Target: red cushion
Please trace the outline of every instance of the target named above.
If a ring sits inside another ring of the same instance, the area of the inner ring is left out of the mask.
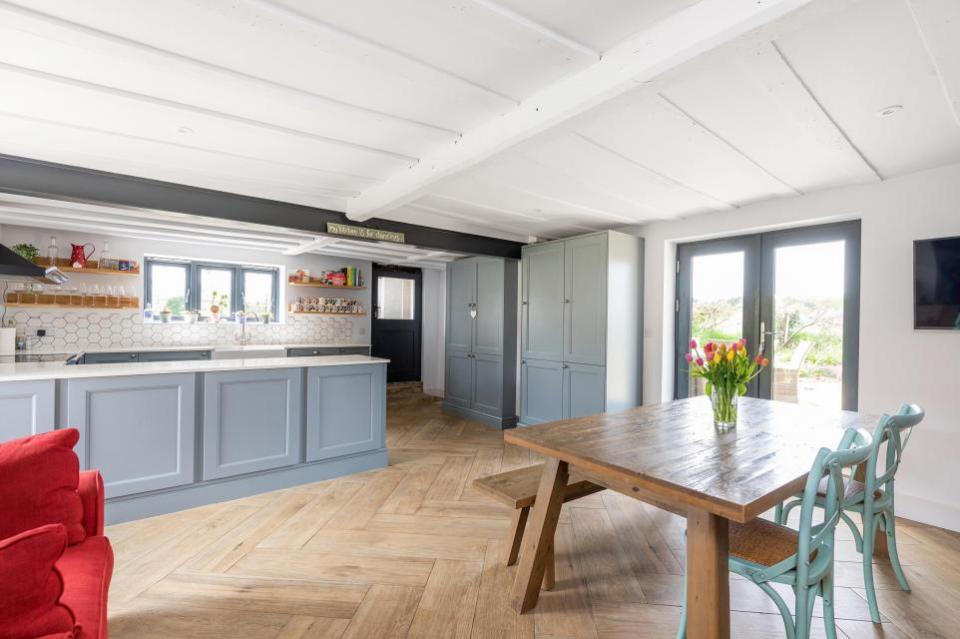
[[[63,525],[51,524],[34,529],[0,541],[0,598],[0,637],[7,639],[32,639],[45,635],[58,635],[73,637],[76,623],[71,610],[59,600],[63,591],[63,580],[55,565],[66,547],[67,536]]]
[[[0,518],[0,540],[49,523],[62,523],[66,528],[69,544],[81,542],[86,534],[82,524],[83,511],[81,499],[77,493],[79,477],[79,460],[73,450],[80,436],[76,429],[64,429],[9,441],[0,445],[0,502],[4,516]]]
[[[64,590],[62,600],[74,613],[81,629],[77,639],[107,639],[107,596],[113,568],[114,558],[111,546],[107,538],[102,536],[89,536],[82,543],[68,547],[56,566],[63,576],[64,582]]]

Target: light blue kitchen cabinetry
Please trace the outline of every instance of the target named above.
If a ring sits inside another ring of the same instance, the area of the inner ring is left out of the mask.
[[[520,423],[526,425],[556,419],[623,410],[640,404],[642,400],[642,349],[643,245],[641,238],[617,232],[607,231],[567,239],[526,246],[522,248],[521,345],[521,408]]]
[[[38,381],[24,381],[0,383],[0,442],[53,430],[55,423],[55,384],[53,380],[42,380]]]
[[[447,268],[447,296],[444,410],[500,428],[507,428],[516,425],[516,364],[518,263],[514,260],[486,257],[472,257],[451,262]]]
[[[206,373],[203,377],[203,454],[202,477],[207,480],[287,466],[300,462],[302,446],[302,401],[303,369],[296,368]]]
[[[99,469],[104,478],[106,497],[110,498],[188,484],[195,480],[194,462],[196,423],[196,374],[164,374],[118,377],[72,378],[65,381],[65,413],[60,420],[62,425],[77,427],[81,433],[77,449],[82,467]]]
[[[306,412],[306,460],[310,462],[385,448],[386,380],[386,367],[382,365],[311,367],[307,371]]]

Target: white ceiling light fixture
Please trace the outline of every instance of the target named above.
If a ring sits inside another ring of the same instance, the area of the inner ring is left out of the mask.
[[[179,126],[175,129],[177,133],[183,135],[190,135],[196,132],[192,128],[185,126]]]
[[[897,104],[893,104],[895,105],[890,105],[883,108],[878,111],[878,116],[882,118],[886,118],[891,117],[899,113],[904,109],[903,105]]]

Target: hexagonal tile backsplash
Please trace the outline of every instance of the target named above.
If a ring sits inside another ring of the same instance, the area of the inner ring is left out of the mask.
[[[146,323],[139,312],[121,311],[28,311],[21,308],[7,316],[15,321],[18,327],[26,327],[27,334],[35,334],[37,328],[46,328],[49,335],[38,342],[35,338],[29,350],[36,352],[72,352],[111,348],[140,348],[144,347],[210,345],[234,343],[241,328],[238,324],[226,322],[216,324]],[[290,316],[285,323],[266,326],[251,324],[247,326],[247,334],[253,344],[344,344],[352,342],[352,319],[335,317],[312,317]]]

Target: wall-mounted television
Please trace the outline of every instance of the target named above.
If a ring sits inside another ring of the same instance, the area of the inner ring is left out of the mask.
[[[960,331],[960,236],[956,237],[914,241],[914,324],[916,329],[939,329]]]

